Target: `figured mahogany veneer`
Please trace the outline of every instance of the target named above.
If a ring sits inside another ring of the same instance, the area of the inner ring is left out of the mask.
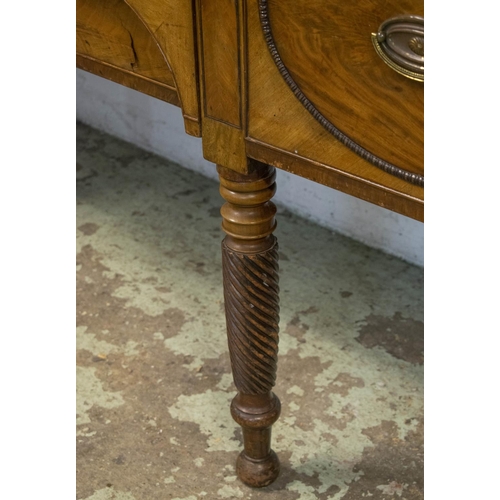
[[[183,110],[186,132],[199,137],[200,131],[199,98],[196,65],[196,50],[194,26],[195,12],[191,2],[181,1],[145,0],[77,0],[77,64],[80,68],[178,106]]]
[[[423,176],[423,85],[390,70],[375,51],[368,33],[376,33],[381,21],[389,18],[397,12],[423,16],[423,6],[412,0],[377,2],[369,0],[347,0],[332,4],[331,0],[317,0],[312,9],[309,1],[301,0],[286,3],[274,0],[259,0],[261,23],[265,23],[268,46],[276,51],[287,70],[286,78],[293,80],[298,88],[292,90],[297,94],[302,94],[309,102],[312,114],[329,121],[339,132],[352,139],[354,150],[364,148],[367,158],[371,155],[394,165],[395,169],[399,169],[419,177]]]
[[[411,15],[423,16],[423,0],[318,0],[314,2],[277,0],[77,0],[77,66],[86,70],[181,107],[187,133],[202,137],[204,157],[218,165],[222,196],[226,201],[221,211],[226,236],[222,245],[225,302],[228,340],[234,378],[238,393],[231,405],[232,416],[243,427],[244,448],[237,461],[238,477],[250,486],[266,486],[279,475],[279,460],[271,448],[271,427],[281,413],[279,399],[273,394],[278,350],[279,299],[277,242],[273,234],[276,209],[271,200],[276,188],[274,167],[280,168],[408,216],[423,222],[423,83],[413,81],[394,71],[376,54],[370,37],[384,21],[396,16]],[[423,39],[419,38],[413,44],[423,54]]]

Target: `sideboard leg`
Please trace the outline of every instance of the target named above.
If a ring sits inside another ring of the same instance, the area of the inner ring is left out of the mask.
[[[277,478],[280,468],[278,457],[270,446],[272,425],[280,415],[280,401],[271,390],[275,383],[277,365],[279,321],[278,248],[274,235],[276,206],[270,201],[276,189],[274,168],[258,162],[251,162],[249,174],[243,175],[218,165],[221,195],[226,201],[221,210],[226,236],[222,244],[224,291],[228,341],[234,381],[238,392],[231,405],[231,413],[235,421],[243,428],[244,449],[238,457],[236,466],[238,476],[245,484],[255,487],[267,486]]]

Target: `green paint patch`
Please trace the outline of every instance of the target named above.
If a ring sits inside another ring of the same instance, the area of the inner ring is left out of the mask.
[[[225,485],[217,491],[217,495],[222,498],[243,498],[244,495],[242,490],[238,487],[234,487],[227,485]]]
[[[228,410],[230,402],[233,396],[225,392],[208,390],[205,393],[188,396],[180,395],[175,404],[168,408],[169,413],[173,418],[198,424],[201,433],[207,436],[206,442],[207,446],[206,451],[226,451],[228,452],[239,451],[241,447],[239,440],[235,439],[235,433],[237,426],[232,419]]]
[[[136,498],[131,494],[127,492],[123,492],[117,491],[112,487],[108,487],[98,490],[92,495],[83,500],[136,500]]]
[[[77,425],[90,423],[91,421],[88,411],[95,405],[108,409],[118,407],[125,403],[123,398],[121,392],[108,392],[103,389],[102,383],[95,374],[97,368],[91,367],[77,367],[77,372],[76,376],[77,382],[77,396],[76,401],[77,421]]]

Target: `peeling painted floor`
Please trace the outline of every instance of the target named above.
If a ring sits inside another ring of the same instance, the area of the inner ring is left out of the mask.
[[[423,498],[423,270],[279,210],[277,235],[280,242],[281,330],[277,393],[282,403],[282,415],[273,428],[273,447],[281,458],[282,472],[275,484],[258,491],[242,485],[235,476],[234,463],[241,446],[241,432],[229,415],[229,402],[235,393],[226,345],[221,281],[219,208],[222,202],[216,183],[135,147],[78,124],[77,135],[77,500],[319,499],[344,500],[414,500]]]

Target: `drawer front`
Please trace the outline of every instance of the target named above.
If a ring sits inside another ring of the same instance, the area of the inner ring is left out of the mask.
[[[412,181],[423,176],[423,82],[416,81],[395,71],[377,53],[372,40],[372,33],[376,33],[383,22],[398,16],[423,16],[423,0],[345,0],[341,1],[323,0],[307,1],[259,0],[261,28],[266,35],[266,28],[270,28],[271,37],[267,36],[266,41],[279,68],[279,58],[285,65],[281,72],[291,89],[318,121],[327,122],[342,135],[346,136],[359,154],[366,152],[374,156],[375,164],[379,160],[413,176]],[[418,49],[423,54],[423,35]]]

